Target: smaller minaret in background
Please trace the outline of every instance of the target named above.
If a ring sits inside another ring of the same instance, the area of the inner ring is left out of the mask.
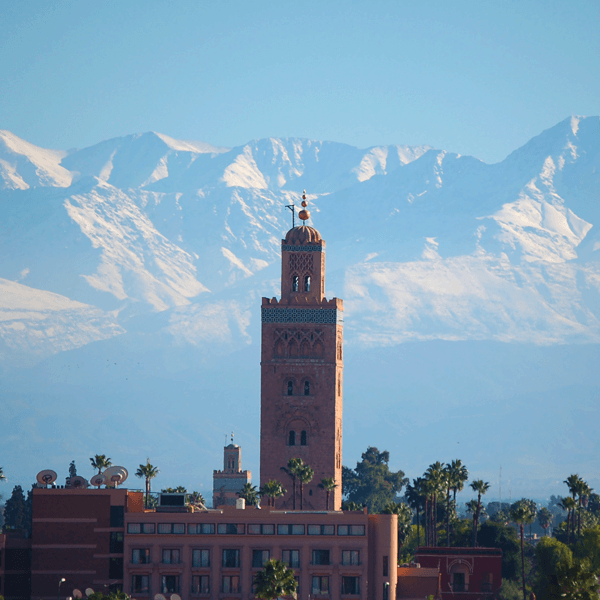
[[[235,506],[236,500],[240,497],[236,494],[242,491],[244,485],[251,482],[251,471],[242,471],[241,464],[241,447],[233,443],[234,434],[232,432],[231,437],[231,443],[224,447],[224,461],[223,470],[213,470],[213,508],[223,505],[231,505]]]

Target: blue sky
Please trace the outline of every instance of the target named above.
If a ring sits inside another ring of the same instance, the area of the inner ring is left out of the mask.
[[[108,1],[103,3],[68,0],[57,2],[19,0],[0,4],[0,126],[40,146],[62,148],[83,147],[111,137],[152,130],[178,138],[201,140],[224,146],[239,145],[253,138],[295,136],[344,142],[361,147],[390,143],[430,145],[496,162],[543,130],[572,114],[600,115],[600,3],[591,1],[465,2],[290,2]]]

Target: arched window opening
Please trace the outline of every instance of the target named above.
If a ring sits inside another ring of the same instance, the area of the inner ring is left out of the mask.
[[[292,279],[292,291],[294,292],[298,292],[299,288],[299,277],[297,276],[293,276]]]
[[[296,445],[295,437],[295,431],[291,430],[289,433],[289,437],[288,444],[290,446],[292,446]]]
[[[308,380],[307,379],[304,383],[304,395],[306,396],[310,395],[310,384]]]
[[[304,429],[303,431],[301,431],[300,441],[300,445],[305,446],[307,445],[307,433]]]
[[[289,380],[287,384],[287,395],[289,396],[293,395],[293,381]]]
[[[305,276],[304,283],[304,291],[306,292],[310,292],[311,278],[310,276]]]

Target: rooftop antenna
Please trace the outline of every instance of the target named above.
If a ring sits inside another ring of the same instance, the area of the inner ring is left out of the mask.
[[[502,468],[500,465],[499,476],[499,492],[500,506],[500,510],[502,510]]]
[[[225,440],[225,445],[227,445],[227,439],[228,435],[226,434],[224,434]]]

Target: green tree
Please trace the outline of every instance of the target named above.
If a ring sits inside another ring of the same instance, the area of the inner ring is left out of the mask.
[[[185,496],[185,500],[186,504],[192,506],[201,508],[205,508],[206,503],[204,498],[202,494],[198,491],[193,491]]]
[[[299,471],[298,478],[300,482],[300,510],[303,510],[303,493],[304,485],[310,483],[314,477],[314,471],[309,465],[303,464],[301,469]]]
[[[112,465],[111,459],[106,457],[106,455],[96,455],[90,458],[91,465],[94,469],[98,469],[98,475],[105,469]]]
[[[535,513],[532,507],[532,502],[529,500],[524,498],[512,504],[510,511],[510,519],[519,525],[520,532],[521,552],[522,574],[522,584],[523,600],[527,600],[525,581],[525,565],[524,542],[524,526],[532,522],[535,518]]]
[[[411,531],[413,514],[410,506],[405,503],[390,502],[383,509],[382,513],[387,514],[397,514],[398,531],[397,533],[398,541],[398,557],[401,553],[401,550],[405,540]]]
[[[454,491],[454,506],[456,506],[456,493],[464,488],[464,484],[468,479],[468,470],[459,459],[453,461],[445,467],[446,483],[446,518],[447,540],[447,546],[450,546],[450,491]]]
[[[510,526],[505,523],[488,520],[481,525],[478,535],[481,546],[488,548],[498,548],[502,550],[502,575],[503,579],[509,579],[513,580],[518,578],[519,570],[520,549],[516,531],[514,527]]]
[[[139,478],[145,478],[145,504],[147,509],[149,506],[149,498],[151,487],[151,480],[155,478],[158,474],[160,472],[158,468],[150,464],[149,458],[147,458],[147,464],[140,464],[135,474]]]
[[[574,517],[577,504],[575,499],[567,496],[563,498],[559,505],[563,510],[567,511],[567,519],[566,523],[567,531],[567,544],[571,543],[570,542],[570,536],[571,524],[574,530]]]
[[[26,528],[26,502],[22,487],[18,485],[14,487],[10,498],[6,501],[4,509],[4,526],[13,529],[21,530]]]
[[[281,467],[281,470],[285,471],[292,479],[293,488],[292,490],[293,510],[296,510],[296,498],[297,496],[296,487],[297,489],[296,482],[299,477],[304,464],[301,458],[291,458],[288,462],[286,467]]]
[[[0,468],[0,481],[2,481],[6,480],[6,477],[3,472],[3,468],[1,466]]]
[[[329,510],[330,502],[329,503],[331,493],[337,486],[333,477],[329,477],[321,480],[319,487],[325,490],[326,494],[326,504],[327,510]]]
[[[363,507],[358,504],[358,503],[351,501],[345,501],[342,506],[342,510],[347,511],[361,511]]]
[[[553,515],[547,507],[542,507],[538,513],[538,521],[543,530],[545,535],[547,535],[547,531],[551,524],[553,519]]]
[[[576,484],[575,488],[578,498],[578,538],[581,534],[581,513],[584,500],[585,500],[587,504],[587,499],[592,491],[589,485],[584,480],[580,478]]]
[[[250,483],[245,483],[241,491],[236,493],[238,496],[245,499],[247,505],[254,506],[258,504],[258,492],[257,488]]]
[[[592,527],[584,529],[581,536],[574,548],[573,552],[575,557],[579,559],[589,559],[592,568],[596,571],[600,573],[600,525],[596,525]]]
[[[267,497],[267,505],[274,508],[276,499],[284,495],[287,491],[278,480],[270,480],[260,489],[259,494],[262,497]]]
[[[76,477],[77,475],[77,470],[75,462],[75,460],[72,460],[69,466],[69,477],[72,478]]]
[[[294,576],[294,570],[289,568],[281,561],[275,559],[271,559],[265,563],[263,569],[254,575],[254,584],[255,586],[254,597],[268,600],[274,600],[282,596],[288,596],[297,597],[296,593],[298,584]]]
[[[479,520],[481,512],[481,496],[485,494],[490,488],[490,484],[480,479],[474,481],[470,484],[471,488],[478,494],[476,510],[473,517],[473,528],[472,545],[473,547],[477,546],[477,535]]]
[[[420,547],[420,515],[419,517],[420,510],[424,508],[425,498],[425,494],[423,488],[423,478],[413,479],[413,484],[407,483],[406,488],[405,496],[408,503],[416,512],[417,538],[417,547]]]
[[[430,544],[437,547],[437,518],[438,496],[444,492],[447,486],[447,472],[444,463],[437,461],[429,466],[424,475],[426,482],[427,480],[430,497],[430,510],[431,514],[430,529]]]
[[[389,451],[380,452],[374,447],[368,447],[366,452],[362,454],[362,460],[358,462],[354,470],[347,467],[342,467],[342,491],[347,500],[354,502],[362,506],[367,506],[370,512],[379,513],[388,502],[395,500],[396,496],[408,481],[402,471],[392,472],[389,468]]]
[[[161,493],[182,493],[186,494],[188,492],[187,491],[186,487],[182,486],[178,486],[174,488],[170,487],[169,487],[162,489],[161,488]]]

